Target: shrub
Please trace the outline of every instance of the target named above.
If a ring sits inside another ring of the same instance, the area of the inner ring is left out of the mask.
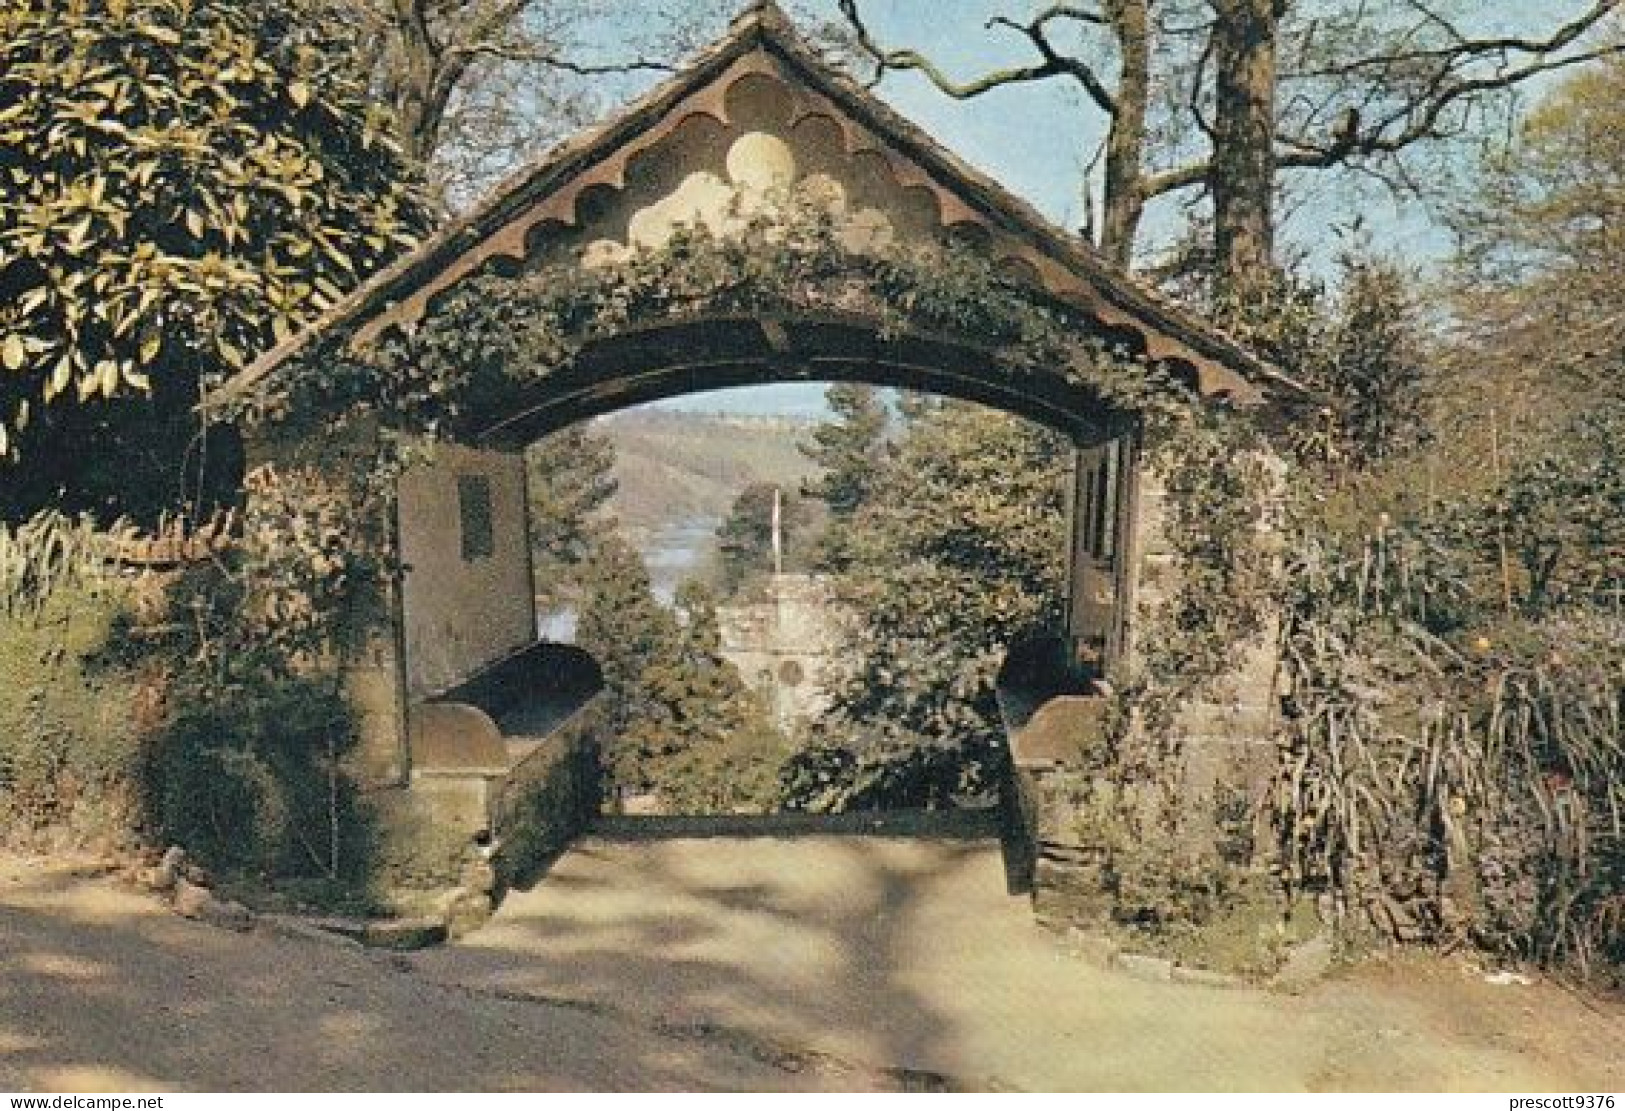
[[[139,765],[139,723],[146,700],[143,683],[109,651],[132,601],[130,584],[107,574],[95,531],[54,514],[41,517],[15,529],[0,528],[0,837],[29,837],[51,826],[83,838],[123,833],[135,819],[128,792]]]
[[[1292,577],[1298,588],[1285,618],[1284,663],[1289,693],[1273,816],[1283,883],[1333,899],[1347,919],[1401,940],[1452,943],[1470,939],[1509,956],[1536,960],[1586,976],[1618,976],[1625,965],[1625,623],[1618,615],[1584,607],[1450,627],[1444,637],[1430,629],[1423,600],[1438,595],[1391,537],[1380,537],[1363,552],[1347,557],[1307,544]]]
[[[354,786],[339,762],[355,740],[350,708],[337,684],[324,677],[250,680],[209,700],[178,695],[170,715],[152,738],[147,774],[147,800],[155,828],[165,842],[181,844],[215,867],[252,869],[266,875],[361,875],[365,868],[365,842]]]
[[[119,803],[139,764],[138,706],[141,700],[140,684],[106,657],[109,634],[123,611],[124,599],[116,583],[60,590],[35,615],[0,618],[0,812],[0,827],[11,825],[17,834],[53,825],[102,827],[81,832],[112,832],[109,826],[126,826],[130,817]]]

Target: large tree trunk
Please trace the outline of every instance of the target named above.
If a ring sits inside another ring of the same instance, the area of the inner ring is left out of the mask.
[[[1209,182],[1214,204],[1215,285],[1221,296],[1245,297],[1269,277],[1273,253],[1273,194],[1277,167],[1275,156],[1276,30],[1287,0],[1212,0],[1217,18],[1213,32],[1213,58],[1215,66],[1215,118]]]
[[[1106,152],[1103,225],[1098,246],[1109,260],[1127,271],[1131,266],[1135,239],[1146,202],[1144,183],[1144,149],[1147,136],[1146,119],[1150,85],[1150,41],[1146,0],[1108,0],[1105,9],[1118,43],[1120,58],[1120,76],[1107,142]]]
[[[406,154],[420,163],[427,163],[438,146],[450,93],[466,64],[453,72],[429,25],[426,7],[415,0],[395,0],[388,10],[390,47],[385,53],[387,63],[382,82],[382,93],[396,114],[398,137]]]

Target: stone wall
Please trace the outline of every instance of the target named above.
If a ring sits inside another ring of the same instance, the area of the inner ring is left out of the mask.
[[[1099,845],[1092,842],[1079,816],[1095,785],[1091,773],[1083,770],[1088,748],[1105,737],[1109,704],[1106,698],[1091,694],[1059,694],[1040,699],[1029,714],[1021,705],[1022,697],[1006,688],[1000,691],[1011,746],[1012,768],[1005,786],[1006,835],[1023,865],[1036,916],[1044,923],[1059,926],[1089,926],[1104,923],[1111,915],[1111,900],[1104,869],[1105,857]]]
[[[1110,735],[1111,701],[1101,692],[1065,689],[1064,680],[1051,675],[1046,688],[1042,667],[1019,667],[1016,651],[1001,678],[1000,696],[1013,755],[1006,795],[1009,834],[1026,863],[1035,912],[1043,921],[1060,926],[1098,927],[1110,918],[1114,907],[1106,868],[1108,847],[1123,830],[1091,829],[1090,806],[1116,792],[1120,799],[1136,798],[1135,784],[1113,785],[1100,776],[1090,752]],[[1173,716],[1172,730],[1179,743],[1180,829],[1171,832],[1194,859],[1234,850],[1222,840],[1231,834],[1218,820],[1221,810],[1255,808],[1265,800],[1275,769],[1275,724],[1279,707],[1278,666],[1272,621],[1253,642],[1235,647],[1233,665]],[[1130,673],[1147,634],[1148,616],[1175,585],[1176,554],[1165,531],[1165,491],[1153,473],[1141,478],[1131,565],[1135,570],[1125,644]]]
[[[399,550],[406,569],[402,597],[408,697],[414,700],[445,690],[487,665],[536,639],[523,455],[516,453],[479,450],[448,444],[435,446],[431,460],[410,470],[399,480]]]
[[[1275,729],[1279,706],[1279,669],[1275,618],[1266,614],[1263,628],[1253,640],[1234,646],[1231,666],[1176,713],[1171,730],[1180,740],[1185,759],[1182,775],[1191,815],[1207,814],[1219,793],[1242,795],[1255,802],[1261,800],[1271,781],[1275,762]],[[1167,492],[1153,471],[1142,475],[1137,518],[1137,577],[1128,629],[1127,648],[1131,663],[1138,652],[1148,616],[1176,585],[1176,554],[1165,529]],[[1199,823],[1191,830],[1193,837],[1212,835],[1212,827]]]
[[[843,642],[827,584],[819,576],[790,573],[766,576],[747,598],[718,608],[723,657],[735,666],[747,685],[769,700],[776,722],[781,728],[820,716],[830,707],[829,685],[840,664]]]
[[[595,698],[522,758],[501,784],[492,805],[493,833],[498,842],[497,867],[505,887],[534,878],[576,837],[586,829],[598,812],[600,793],[596,738],[593,732]]]

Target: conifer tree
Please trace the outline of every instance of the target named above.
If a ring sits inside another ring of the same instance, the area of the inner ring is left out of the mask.
[[[823,469],[819,478],[803,486],[804,495],[820,500],[828,507],[829,517],[816,561],[826,569],[843,566],[848,525],[852,517],[868,499],[885,459],[889,414],[880,392],[873,386],[838,382],[827,389],[826,400],[833,417],[819,424],[811,431],[811,439],[799,446],[804,455]]]

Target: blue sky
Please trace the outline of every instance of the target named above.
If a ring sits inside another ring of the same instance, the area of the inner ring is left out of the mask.
[[[876,92],[966,159],[1036,205],[1048,218],[1073,230],[1082,225],[1084,165],[1100,140],[1103,119],[1069,82],[1051,81],[998,90],[968,101],[953,101],[915,74],[893,74],[882,82]],[[1426,267],[1443,257],[1449,244],[1434,216],[1417,202],[1398,199],[1385,190],[1327,173],[1302,179],[1283,211],[1282,241],[1324,263],[1338,250],[1337,230],[1358,214],[1365,242],[1372,248]],[[1031,48],[1013,31],[984,28],[989,16],[999,12],[1019,19],[1041,6],[1036,0],[866,0],[861,7],[876,38],[884,45],[917,48],[958,78],[1032,58]],[[1441,0],[1440,7],[1457,13],[1472,31],[1525,32],[1546,28],[1580,6],[1580,0],[1544,0],[1538,3],[1509,3],[1504,0]],[[662,404],[686,409],[810,413],[821,411],[821,386],[788,385],[689,397]],[[1163,203],[1150,208],[1142,240],[1153,251],[1179,228],[1178,204]],[[839,17],[833,0],[793,0],[785,5],[802,26]]]

